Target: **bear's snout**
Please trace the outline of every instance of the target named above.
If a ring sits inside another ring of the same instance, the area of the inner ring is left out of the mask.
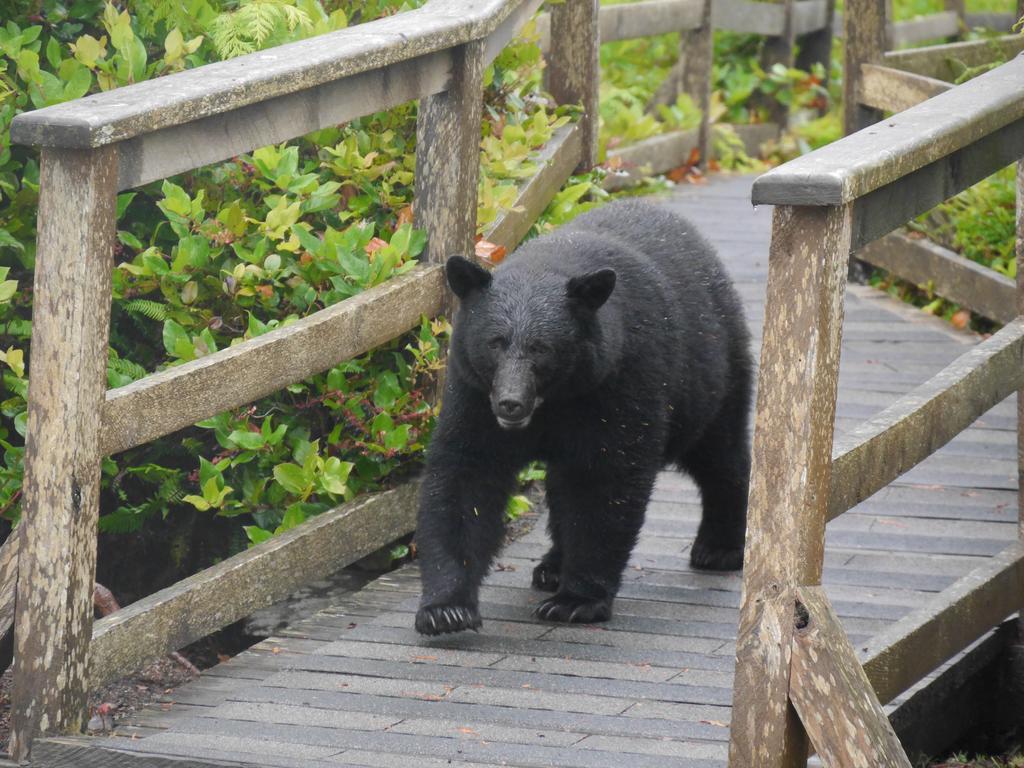
[[[509,359],[500,364],[495,376],[490,397],[492,410],[500,426],[507,430],[516,430],[523,429],[529,425],[534,411],[539,403],[536,393],[536,383],[532,367],[527,360]]]

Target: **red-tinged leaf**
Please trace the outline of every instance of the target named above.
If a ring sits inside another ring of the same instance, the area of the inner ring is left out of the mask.
[[[951,323],[956,329],[961,330],[965,329],[968,325],[970,320],[970,310],[962,309],[955,313],[954,313],[950,320]]]
[[[467,727],[457,729],[459,733],[470,735],[479,735],[476,731],[472,729]]]
[[[412,661],[437,661],[439,657],[428,655],[417,655],[412,657]]]
[[[497,265],[503,261],[507,252],[505,246],[496,244],[482,239],[475,244],[475,254],[477,258],[485,261],[493,265]]]
[[[397,213],[396,229],[404,224],[413,224],[414,210],[412,205],[407,205]]]
[[[374,236],[367,244],[364,249],[367,254],[372,256],[375,252],[388,245],[388,243],[382,239]]]

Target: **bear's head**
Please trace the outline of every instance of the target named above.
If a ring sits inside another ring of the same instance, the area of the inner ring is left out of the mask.
[[[542,401],[566,396],[599,383],[601,328],[597,313],[610,297],[616,282],[615,270],[604,268],[571,277],[532,267],[526,260],[507,262],[493,274],[465,257],[453,256],[448,259],[445,270],[448,284],[461,301],[452,342],[452,357],[471,385],[488,394],[491,408],[500,426],[508,430],[526,429]]]

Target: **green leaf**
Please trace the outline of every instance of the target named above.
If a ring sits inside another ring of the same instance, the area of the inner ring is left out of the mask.
[[[182,501],[192,504],[193,506],[201,511],[206,511],[211,508],[210,504],[201,496],[190,494],[183,497]]]
[[[77,99],[83,96],[88,92],[92,82],[92,74],[88,68],[82,66],[77,68],[65,85],[63,89],[63,99],[67,101]]]
[[[266,443],[264,436],[258,432],[235,430],[229,434],[228,439],[243,449],[255,451],[263,448]]]
[[[336,457],[330,457],[325,461],[321,485],[328,492],[335,495],[345,495],[348,491],[346,483],[354,464],[347,462],[343,462]]]
[[[191,340],[188,334],[182,326],[171,318],[164,321],[162,337],[165,349],[170,355],[181,358],[194,356],[192,353],[193,348]],[[187,350],[188,354],[182,354]]]
[[[275,531],[275,534],[283,532],[294,528],[302,523],[306,520],[306,515],[300,504],[293,504],[287,508],[281,523]]]
[[[252,545],[257,545],[273,537],[272,532],[255,525],[242,526]]]
[[[310,485],[302,468],[295,464],[291,463],[285,463],[274,466],[273,474],[276,481],[289,492],[295,495],[304,495]]]

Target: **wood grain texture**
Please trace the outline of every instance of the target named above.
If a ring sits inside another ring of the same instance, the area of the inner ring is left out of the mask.
[[[125,87],[19,115],[12,124],[11,133],[14,143],[81,148],[110,144],[172,126],[181,125],[315,87],[353,75],[486,39],[522,2],[515,0],[432,0],[420,8],[323,35]]]
[[[861,68],[860,91],[860,102],[862,106],[889,112],[900,112],[905,110],[952,88],[951,84],[940,80],[876,64],[863,64]]]
[[[792,588],[820,582],[823,556],[843,309],[843,300],[852,218],[851,208],[778,208],[774,212],[755,422],[744,569],[730,753],[732,766],[797,766],[804,758],[805,746],[789,706],[789,664],[772,651],[778,632],[791,632]]]
[[[599,35],[598,0],[567,0],[563,3],[552,7],[550,24],[552,45],[548,58],[548,86],[558,104],[580,104],[584,110],[579,122],[581,134],[581,159],[577,171],[582,172],[588,170],[596,164],[599,117],[599,104],[598,91],[600,74],[598,53],[600,42]]]
[[[417,120],[415,195],[415,227],[427,230],[428,239],[423,258],[432,264],[442,264],[448,256],[473,254],[476,223],[482,105],[483,45],[472,42],[455,50],[453,80],[450,90],[421,100]]]
[[[102,453],[109,455],[152,440],[213,415],[250,402],[370,350],[417,325],[422,315],[434,316],[440,310],[443,291],[442,271],[436,266],[423,266],[282,328],[190,362],[169,369],[108,392],[103,407]]]
[[[851,0],[846,4],[843,19],[844,54],[843,109],[843,133],[848,136],[877,121],[881,115],[876,111],[861,105],[861,84],[859,76],[864,64],[873,64],[881,61],[886,41],[886,9],[885,0]]]
[[[1018,542],[1010,545],[1001,553],[961,578],[931,601],[858,646],[858,655],[880,701],[887,703],[934,669],[981,637],[1020,607],[1020,595],[1024,593],[1024,546]]]
[[[877,765],[892,768],[910,768],[910,763],[852,648],[844,630],[823,589],[819,587],[801,587],[796,590],[796,629],[793,636],[790,687],[793,703],[819,757],[826,768],[872,768]]]
[[[965,429],[980,416],[1024,385],[1024,319],[1017,319],[972,349],[927,382],[898,400],[879,414],[837,440],[834,451],[831,490],[828,503],[828,518],[833,518],[879,490],[922,461]]]
[[[828,89],[831,66],[831,58],[835,11],[835,0],[828,0],[810,14],[811,6],[802,2],[797,2],[794,7],[794,22],[795,32],[799,39],[799,51],[794,66],[809,72],[814,65],[820,65],[824,72],[824,79],[821,84],[823,88]],[[823,114],[828,108],[824,106],[818,111]]]
[[[699,164],[702,169],[707,167],[711,152],[710,129],[710,109],[713,51],[712,0],[704,0],[701,17],[700,26],[691,31],[680,33],[680,77],[677,87],[679,93],[687,94],[701,111],[701,121],[698,127],[697,147],[700,154]]]
[[[1024,39],[1019,33],[995,38],[930,46],[922,48],[887,52],[883,55],[881,64],[929,77],[951,82],[957,74],[952,68],[951,61],[959,61],[969,67],[977,66],[994,60],[994,54],[997,50],[1004,58],[1011,58],[1024,49]]]
[[[714,27],[731,31],[769,36],[777,36],[783,33],[785,25],[785,7],[780,3],[762,3],[749,0],[715,0],[712,7],[712,22]]]
[[[88,647],[92,624],[100,470],[100,409],[105,391],[116,210],[116,149],[106,148],[95,152],[47,150],[41,156],[38,247],[36,256],[25,469],[17,591],[12,707],[11,751],[17,760],[27,759],[32,739],[40,734],[78,731],[82,727],[86,704]]]
[[[927,286],[935,293],[994,321],[1006,324],[1017,316],[1017,289],[1013,280],[992,269],[965,258],[927,239],[910,237],[904,233],[896,232],[875,241],[857,252],[858,258],[919,286]]]
[[[12,630],[15,616],[15,602],[17,587],[18,555],[20,545],[21,533],[19,528],[11,532],[0,548],[0,637],[5,637]],[[0,659],[0,668],[5,668],[10,663],[9,659]]]
[[[94,629],[88,681],[97,688],[168,653],[178,649],[283,598],[302,585],[320,579],[414,530],[417,486],[409,482],[395,490],[369,495],[324,513],[97,621]]]
[[[703,26],[704,0],[642,0],[628,5],[614,5],[601,7],[599,13],[599,34],[601,43],[657,35],[672,31],[692,30]]]

